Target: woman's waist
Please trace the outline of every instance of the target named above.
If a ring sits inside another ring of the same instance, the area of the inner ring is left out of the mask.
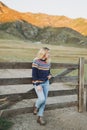
[[[41,83],[44,81],[42,80],[32,80],[32,83],[39,83],[37,82]]]
[[[32,80],[33,85],[35,83],[40,83],[40,84],[45,82],[50,79],[47,78],[43,80]]]

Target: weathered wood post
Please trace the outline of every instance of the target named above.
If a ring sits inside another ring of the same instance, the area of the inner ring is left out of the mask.
[[[86,112],[87,110],[87,84],[86,86]]]
[[[87,110],[87,79],[85,84],[86,90],[86,112]],[[85,64],[87,64],[87,60],[85,60]]]
[[[83,112],[84,104],[84,58],[80,58],[79,60],[79,64],[78,77],[79,78],[78,85],[78,110],[79,112]]]

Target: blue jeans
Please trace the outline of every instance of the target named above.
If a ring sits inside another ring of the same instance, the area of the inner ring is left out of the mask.
[[[37,90],[37,87],[39,86],[34,86],[36,93],[38,98],[35,104],[35,105],[38,109],[39,111],[38,112],[38,116],[43,116],[44,111],[45,107],[48,94],[49,88],[49,80],[45,81],[45,82],[40,84],[40,85],[42,88],[42,90],[41,91]]]

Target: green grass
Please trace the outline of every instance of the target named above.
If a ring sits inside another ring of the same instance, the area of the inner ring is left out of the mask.
[[[0,117],[0,130],[8,130],[11,126],[12,128],[13,123],[10,121],[9,121],[6,119]]]

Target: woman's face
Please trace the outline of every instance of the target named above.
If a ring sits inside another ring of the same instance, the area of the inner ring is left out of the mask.
[[[50,56],[50,52],[51,51],[47,50],[45,56],[45,57],[47,60]]]

